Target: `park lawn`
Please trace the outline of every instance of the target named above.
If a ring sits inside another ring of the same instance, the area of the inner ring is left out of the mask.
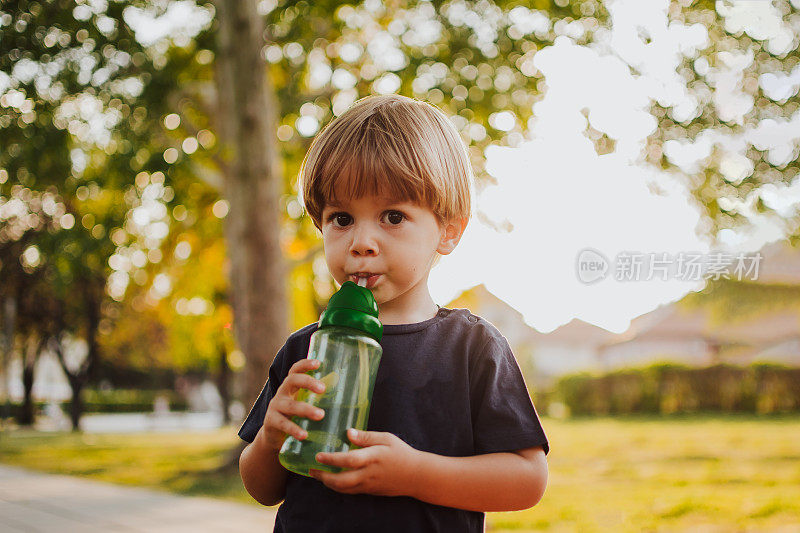
[[[224,464],[231,450],[239,441],[234,427],[211,432],[119,434],[40,433],[31,431],[15,431],[0,434],[0,462],[47,472],[85,477],[115,483],[161,489],[185,495],[204,495],[248,502],[253,502],[242,485],[236,467],[222,472],[214,472]]]
[[[616,532],[665,531],[800,531],[800,417],[796,415],[766,418],[741,416],[729,417],[696,415],[666,418],[600,418],[565,421],[541,419],[552,448],[548,456],[549,478],[546,493],[537,506],[527,511],[489,514],[490,531],[612,531]]]
[[[493,532],[554,531],[797,531],[800,523],[800,416],[761,418],[749,417],[690,416],[673,418],[604,418],[561,420],[541,418],[552,449],[548,455],[549,479],[546,493],[537,506],[524,512],[487,513],[487,530]],[[232,446],[238,443],[234,428],[214,432],[170,434],[106,435],[41,434],[17,431],[0,435],[0,458],[2,462],[42,470],[128,484],[160,488],[183,494],[204,495],[254,503],[246,494],[235,470],[220,475],[208,472],[222,464]]]

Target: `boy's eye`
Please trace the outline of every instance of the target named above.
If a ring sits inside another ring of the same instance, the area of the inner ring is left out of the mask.
[[[342,212],[334,212],[327,217],[327,223],[335,222],[334,226],[341,227],[348,226],[352,219],[352,218],[349,214]],[[406,217],[404,213],[394,210],[384,212],[386,219],[390,225],[395,226],[399,225]]]
[[[339,212],[331,214],[328,218],[328,222],[337,221],[338,225],[345,226],[347,225],[350,218],[351,218],[349,214]]]
[[[387,219],[391,225],[398,225],[405,219],[405,215],[401,212],[397,211],[387,211]]]

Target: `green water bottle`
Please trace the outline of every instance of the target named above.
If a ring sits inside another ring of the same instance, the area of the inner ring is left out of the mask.
[[[290,435],[285,439],[279,454],[279,461],[288,470],[308,477],[310,469],[339,472],[341,468],[319,463],[315,459],[317,452],[342,452],[357,448],[347,439],[346,430],[351,427],[365,431],[371,399],[382,351],[380,343],[383,328],[378,318],[378,308],[371,291],[348,280],[331,298],[319,321],[318,329],[311,335],[308,358],[320,360],[320,367],[307,373],[325,383],[326,389],[320,394],[301,388],[295,399],[307,402],[326,411],[321,421],[295,416],[291,420],[308,433],[306,439],[299,440]]]

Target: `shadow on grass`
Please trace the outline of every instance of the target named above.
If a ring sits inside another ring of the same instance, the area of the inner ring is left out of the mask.
[[[246,491],[239,476],[238,471],[222,473],[215,469],[214,470],[202,471],[179,472],[165,481],[168,486],[178,493],[188,496],[203,496],[226,499],[235,501],[256,503]]]
[[[214,467],[201,470],[182,470],[165,479],[165,485],[177,493],[189,496],[203,496],[226,499],[257,504],[246,491],[241,480],[238,467],[238,458],[241,448],[237,447],[219,453],[219,459]]]

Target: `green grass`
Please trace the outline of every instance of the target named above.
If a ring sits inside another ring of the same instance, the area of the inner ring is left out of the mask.
[[[687,416],[666,419],[641,417],[622,419],[604,418],[561,421],[542,418],[552,449],[548,456],[549,478],[546,494],[536,507],[525,511],[487,514],[487,531],[495,532],[556,531],[612,531],[616,532],[665,531],[790,531],[800,523],[800,416],[762,418],[752,417]],[[230,449],[238,442],[234,427],[207,433],[124,435],[82,435],[21,432],[4,433],[0,437],[0,461],[36,469],[134,485],[154,487],[183,494],[206,495],[254,503],[245,492],[235,470],[225,474],[209,473],[223,463]]]
[[[537,506],[524,512],[489,514],[489,531],[621,531],[800,531],[800,416],[761,418],[754,417],[685,416],[666,419],[638,417],[626,419],[605,418],[562,421],[542,419],[552,449],[548,455],[549,477],[546,493]]]
[[[205,495],[247,502],[254,502],[242,487],[237,468],[221,473],[213,472],[225,463],[230,451],[239,441],[234,428],[229,428],[212,432],[131,434],[100,434],[38,433],[30,431],[7,432],[0,435],[0,462],[53,473],[81,476],[122,484],[156,488],[187,495]]]

